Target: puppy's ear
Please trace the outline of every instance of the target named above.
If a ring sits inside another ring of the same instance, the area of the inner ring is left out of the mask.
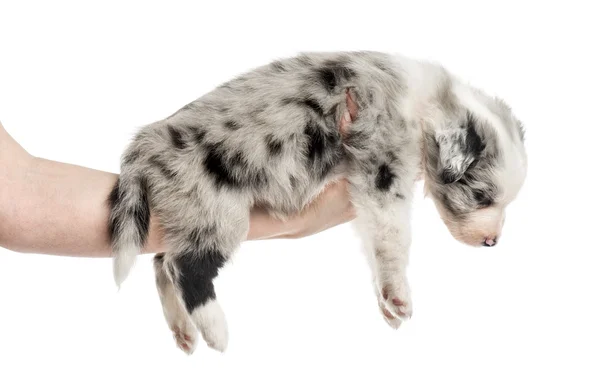
[[[465,172],[471,164],[479,158],[485,146],[476,129],[476,122],[473,115],[468,113],[464,123],[453,127],[447,127],[435,133],[435,139],[439,149],[438,164],[438,174],[441,180],[445,184],[449,184],[457,181],[462,178]]]

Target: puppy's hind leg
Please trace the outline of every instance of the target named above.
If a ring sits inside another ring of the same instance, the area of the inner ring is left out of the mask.
[[[175,287],[169,273],[165,268],[165,253],[158,253],[154,259],[154,266],[156,281],[156,285],[166,321],[173,334],[178,347],[186,353],[191,354],[195,349],[197,342],[197,335],[198,333],[176,291]]]
[[[211,249],[195,249],[197,250],[180,253],[167,260],[167,268],[173,271],[175,284],[182,303],[187,313],[196,327],[201,333],[208,346],[222,352],[226,349],[228,341],[228,332],[225,316],[216,299],[213,280],[218,274],[218,270],[222,267],[226,260],[225,256],[219,251]]]

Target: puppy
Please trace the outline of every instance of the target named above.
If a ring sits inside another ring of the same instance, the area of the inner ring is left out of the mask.
[[[248,234],[250,208],[258,204],[280,219],[301,211],[328,183],[346,177],[357,216],[355,222],[367,248],[376,294],[384,318],[393,329],[412,316],[412,304],[406,273],[411,236],[409,215],[415,179],[423,178],[428,195],[432,197],[447,227],[456,239],[473,246],[495,246],[501,235],[506,206],[515,198],[524,181],[527,166],[522,125],[505,103],[465,84],[439,65],[376,52],[348,52],[340,53],[306,53],[254,69],[222,85],[168,117],[141,129],[123,155],[119,179],[108,199],[111,210],[109,228],[114,255],[114,277],[118,286],[124,281],[147,238],[151,210],[163,227],[169,252],[155,256],[156,281],[165,316],[179,347],[189,354],[195,350],[198,329],[209,346],[223,352],[228,342],[226,319],[216,297],[213,280]],[[341,134],[339,128],[343,121],[351,125]]]

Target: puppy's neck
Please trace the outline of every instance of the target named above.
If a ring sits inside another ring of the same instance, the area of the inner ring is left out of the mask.
[[[453,106],[453,82],[456,81],[446,69],[435,63],[415,60],[398,55],[397,59],[406,83],[406,90],[400,101],[400,111],[407,121],[412,122],[412,126],[416,128],[415,134],[420,150],[420,163],[416,181],[424,180],[427,185],[427,172],[436,164],[427,164],[425,141],[425,136],[443,128],[444,122]]]

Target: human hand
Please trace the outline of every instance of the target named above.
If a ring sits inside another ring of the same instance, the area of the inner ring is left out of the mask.
[[[261,210],[254,211],[251,216],[250,229],[247,238],[249,240],[272,239],[296,239],[310,236],[330,228],[350,221],[355,218],[356,213],[350,201],[347,188],[348,184],[344,179],[326,187],[322,193],[298,214],[285,220],[280,220],[272,217],[267,213]]]

